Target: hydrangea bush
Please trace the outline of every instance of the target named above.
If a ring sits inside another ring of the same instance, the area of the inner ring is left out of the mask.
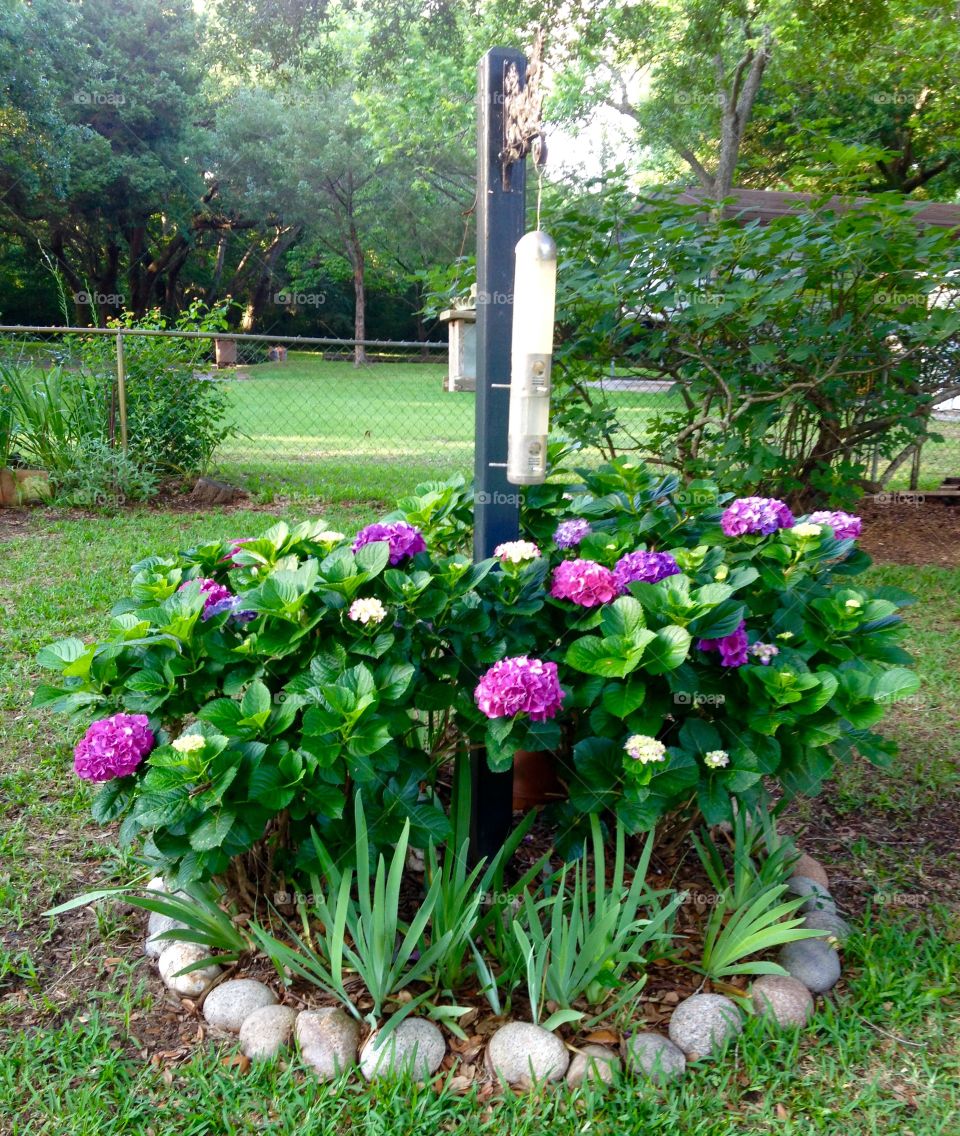
[[[651,830],[664,816],[727,820],[733,799],[754,804],[772,777],[789,793],[815,793],[838,758],[888,762],[894,745],[873,730],[888,704],[917,690],[898,610],[910,597],[891,588],[866,588],[855,581],[870,561],[856,546],[859,519],[839,511],[795,518],[784,502],[760,498],[729,499],[706,481],[684,485],[620,458],[596,470],[559,470],[546,484],[526,490],[521,534],[476,566],[463,551],[469,546],[472,495],[462,479],[422,485],[390,516],[350,536],[310,524],[219,542],[135,564],[131,594],[116,606],[108,636],[97,644],[71,639],[43,649],[39,661],[59,677],[38,689],[35,704],[73,713],[89,729],[77,748],[77,771],[104,784],[93,808],[100,821],[122,818],[122,839],[143,839],[146,856],[181,882],[224,872],[238,857],[274,867],[313,868],[311,829],[328,848],[352,845],[350,794],[360,793],[372,842],[395,842],[408,819],[414,845],[445,839],[450,827],[438,788],[438,772],[454,753],[482,745],[493,769],[508,769],[518,749],[553,752],[569,799],[553,809],[560,849],[577,851],[591,814],[617,815],[629,832]]]

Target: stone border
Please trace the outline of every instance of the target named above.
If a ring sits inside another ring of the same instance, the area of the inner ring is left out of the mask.
[[[184,926],[165,916],[150,913],[144,953],[156,961],[163,982],[174,994],[196,1000],[209,1027],[238,1036],[242,1052],[252,1061],[270,1060],[294,1045],[320,1080],[330,1080],[358,1068],[367,1081],[407,1074],[422,1082],[437,1072],[448,1050],[444,1037],[434,1022],[410,1016],[402,1021],[381,1044],[374,1031],[360,1046],[360,1023],[338,1006],[298,1011],[280,1004],[274,991],[260,981],[244,977],[224,979],[224,973],[201,945],[173,940],[157,943],[153,936]],[[715,1055],[743,1031],[743,1010],[725,995],[697,993],[678,1003],[670,1018],[667,1037],[648,1030],[624,1036],[619,1051],[597,1044],[574,1045],[533,1023],[515,1020],[500,1026],[486,1041],[484,1063],[488,1076],[512,1087],[529,1088],[538,1083],[564,1081],[570,1089],[614,1083],[623,1067],[661,1085],[683,1076],[688,1062]],[[839,949],[852,930],[836,909],[823,865],[802,853],[789,882],[790,892],[803,897],[804,927],[827,932],[826,938],[801,940],[783,945],[777,958],[788,975],[761,975],[753,981],[748,992],[755,1013],[781,1029],[807,1025],[814,1010],[814,997],[826,994],[841,977]],[[207,965],[178,976],[178,970],[209,960]],[[159,876],[147,886],[152,890],[166,890]]]

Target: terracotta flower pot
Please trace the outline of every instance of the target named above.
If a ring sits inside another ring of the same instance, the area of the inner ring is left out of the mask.
[[[528,811],[533,808],[561,800],[566,796],[566,792],[557,775],[554,757],[551,753],[544,751],[529,751],[519,750],[514,754],[513,773],[513,810],[518,811]]]
[[[46,471],[29,469],[18,469],[2,468],[0,472],[0,506],[14,506],[45,501],[50,497],[49,477]]]

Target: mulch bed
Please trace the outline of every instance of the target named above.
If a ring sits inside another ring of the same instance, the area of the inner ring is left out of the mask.
[[[960,567],[960,505],[948,505],[934,499],[924,498],[923,494],[880,494],[859,502],[855,510],[863,519],[863,535],[859,543],[877,562],[921,566]]]

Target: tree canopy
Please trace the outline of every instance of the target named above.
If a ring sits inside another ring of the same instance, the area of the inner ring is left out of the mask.
[[[124,309],[139,314],[157,306],[171,315],[195,301],[232,301],[231,321],[245,328],[423,337],[431,329],[421,310],[423,278],[469,249],[474,165],[474,87],[477,60],[494,43],[529,46],[538,25],[547,30],[548,132],[561,130],[603,167],[621,166],[630,184],[691,183],[720,198],[734,185],[859,194],[893,190],[909,197],[953,200],[959,187],[960,33],[952,0],[698,0],[377,0],[211,0],[199,10],[188,0],[8,0],[0,16],[0,319],[102,321]],[[602,153],[597,124],[605,114],[627,125],[628,145]],[[573,175],[561,192],[573,200],[586,189]]]

